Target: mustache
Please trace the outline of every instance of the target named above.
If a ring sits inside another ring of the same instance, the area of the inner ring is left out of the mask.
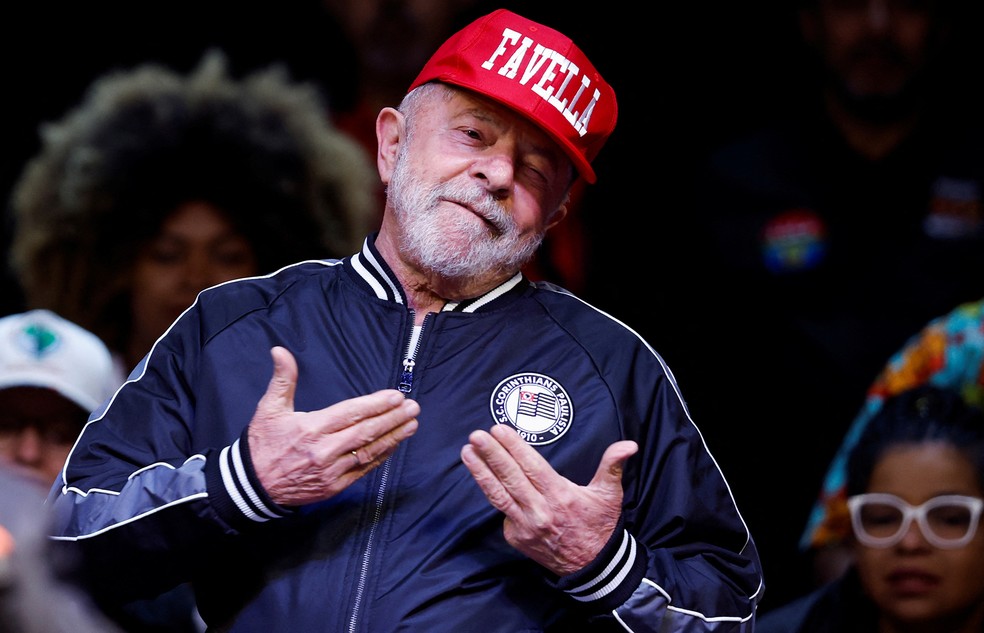
[[[469,183],[464,183],[452,181],[441,184],[433,191],[432,203],[435,204],[442,199],[469,207],[494,227],[496,233],[500,235],[513,233],[518,229],[512,217],[494,195],[486,190]]]

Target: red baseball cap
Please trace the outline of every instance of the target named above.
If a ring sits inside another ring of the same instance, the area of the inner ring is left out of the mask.
[[[449,38],[427,62],[407,91],[434,80],[469,89],[499,102],[518,112],[540,127],[560,145],[573,162],[579,174],[589,183],[596,183],[596,175],[590,164],[613,131],[617,117],[617,105],[614,91],[572,40],[559,32],[504,9],[499,9],[473,22]]]

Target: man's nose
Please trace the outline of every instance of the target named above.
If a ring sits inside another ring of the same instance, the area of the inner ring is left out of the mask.
[[[511,154],[505,151],[490,151],[476,161],[472,171],[473,176],[482,181],[486,189],[497,199],[507,196],[512,187],[515,174],[514,160]]]

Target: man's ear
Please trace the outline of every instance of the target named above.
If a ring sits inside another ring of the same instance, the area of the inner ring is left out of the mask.
[[[560,223],[566,216],[569,210],[570,196],[568,195],[565,199],[554,211],[547,219],[545,230],[548,230]]]
[[[405,120],[403,114],[391,107],[384,107],[377,116],[376,125],[377,147],[377,167],[384,185],[389,183],[401,142],[405,140],[404,128]]]

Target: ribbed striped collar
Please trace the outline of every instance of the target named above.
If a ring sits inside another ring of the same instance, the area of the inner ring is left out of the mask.
[[[406,296],[395,275],[376,249],[375,244],[377,233],[372,233],[365,240],[361,251],[348,258],[347,264],[351,271],[361,279],[378,298],[406,305],[407,301]],[[483,295],[461,301],[445,303],[442,312],[474,312],[497,304],[508,297],[517,296],[523,292],[529,284],[521,272],[517,272],[513,277]]]

